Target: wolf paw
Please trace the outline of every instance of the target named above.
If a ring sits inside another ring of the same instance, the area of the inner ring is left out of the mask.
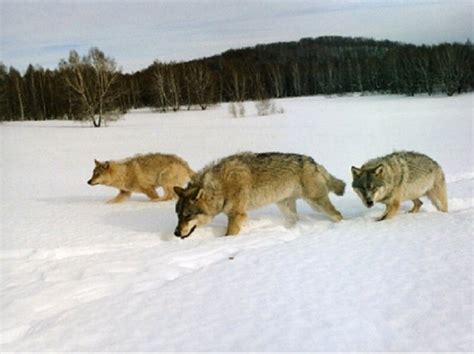
[[[115,204],[124,202],[124,200],[122,199],[116,199],[114,198],[109,200],[105,203],[108,204]]]

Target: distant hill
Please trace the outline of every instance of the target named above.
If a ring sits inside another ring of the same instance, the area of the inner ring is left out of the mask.
[[[471,90],[474,86],[473,77],[473,48],[471,43],[448,43],[432,46],[421,46],[385,40],[331,36],[314,38],[304,38],[298,41],[264,44],[244,48],[228,50],[218,55],[182,63],[171,63],[167,64],[178,74],[179,68],[198,67],[211,77],[211,83],[214,101],[225,101],[249,99],[255,99],[263,97],[283,97],[320,94],[341,94],[355,92],[399,93],[410,95],[425,93],[443,92],[449,95]],[[157,83],[151,78],[163,64],[155,63],[135,75],[141,78],[145,102],[152,103],[153,98],[146,95],[148,85],[152,87]]]
[[[164,111],[195,107],[206,109],[210,103],[323,94],[328,95],[336,94],[341,95],[354,92],[404,94],[408,95],[442,93],[452,95],[474,90],[474,50],[471,42],[420,46],[393,41],[333,36],[315,38],[303,38],[298,41],[263,44],[244,48],[228,50],[218,55],[185,62],[155,62],[143,70],[130,74],[123,74],[116,71],[114,62],[97,48],[91,48],[90,53],[96,53],[106,65],[94,67],[94,61],[82,59],[72,51],[68,61],[63,60],[58,70],[45,70],[30,66],[24,76],[14,69],[0,65],[0,116],[1,120],[22,119],[48,119],[62,117],[78,119],[116,110],[125,111],[132,107],[152,106]],[[104,74],[113,79],[106,95],[94,95],[98,87],[103,89],[94,73],[109,68]],[[83,82],[85,87],[81,94],[73,82]]]

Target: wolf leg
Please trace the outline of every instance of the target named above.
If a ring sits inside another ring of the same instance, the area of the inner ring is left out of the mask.
[[[298,216],[296,208],[296,199],[294,198],[287,198],[277,203],[277,205],[279,209],[284,215],[291,225],[294,225],[298,219]]]
[[[177,197],[177,196],[172,187],[170,187],[166,186],[168,187],[163,187],[164,192],[164,196],[161,199],[161,201],[165,201],[172,200],[172,199]]]
[[[321,211],[331,218],[334,221],[339,221],[343,219],[343,217],[341,213],[337,210],[331,202],[328,196],[326,195],[315,200],[311,199],[305,199],[310,206],[315,210],[317,211]]]
[[[393,217],[398,211],[400,207],[400,201],[396,200],[391,203],[386,205],[386,210],[383,216],[378,219],[377,220],[377,221],[381,221],[389,219]]]
[[[241,226],[241,225],[246,218],[246,214],[244,213],[233,213],[228,215],[228,225],[227,229],[226,236],[232,235],[236,235],[240,232]]]
[[[159,196],[156,191],[153,187],[148,187],[150,188],[144,189],[141,191],[148,196],[151,200],[152,201],[162,201],[163,199],[159,197]]]
[[[126,191],[122,190],[120,190],[119,194],[115,197],[106,202],[109,203],[118,203],[122,202],[126,200],[130,197],[131,193],[131,192]]]
[[[412,200],[413,203],[414,204],[412,208],[409,212],[412,213],[417,213],[420,209],[423,204],[423,202],[419,199],[416,199]]]

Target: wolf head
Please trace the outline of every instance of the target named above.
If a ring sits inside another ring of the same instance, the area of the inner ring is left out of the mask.
[[[197,226],[201,226],[210,222],[213,217],[206,212],[207,209],[206,204],[205,191],[201,188],[190,185],[189,184],[186,189],[177,186],[173,188],[179,198],[176,205],[176,211],[178,218],[178,224],[174,232],[175,236],[179,237],[183,239],[191,235]]]
[[[108,161],[104,162],[101,162],[97,160],[94,160],[95,164],[95,168],[94,168],[92,177],[91,178],[87,183],[92,186],[95,185],[100,184],[105,185],[109,184],[112,178],[111,175],[110,164]]]
[[[359,168],[352,166],[351,170],[353,178],[352,186],[354,190],[358,195],[366,206],[370,208],[377,202],[383,199],[385,195],[385,185],[384,178],[385,173],[383,165],[379,165],[374,168]]]

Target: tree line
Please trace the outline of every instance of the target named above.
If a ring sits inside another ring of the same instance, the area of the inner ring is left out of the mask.
[[[267,44],[246,48],[229,50],[219,55],[185,62],[162,62],[156,61],[146,68],[131,74],[121,73],[112,57],[107,57],[99,48],[91,48],[87,54],[81,57],[76,51],[70,51],[68,59],[62,59],[56,69],[45,69],[30,64],[23,75],[13,67],[8,68],[0,62],[0,120],[34,120],[57,119],[89,120],[96,126],[101,126],[104,120],[133,108],[150,106],[164,112],[195,108],[204,110],[212,103],[323,94],[345,94],[353,92],[403,94],[407,95],[443,93],[449,96],[474,90],[474,50],[471,42],[419,46],[397,42],[368,39],[329,36],[316,38],[304,38],[298,41]]]

